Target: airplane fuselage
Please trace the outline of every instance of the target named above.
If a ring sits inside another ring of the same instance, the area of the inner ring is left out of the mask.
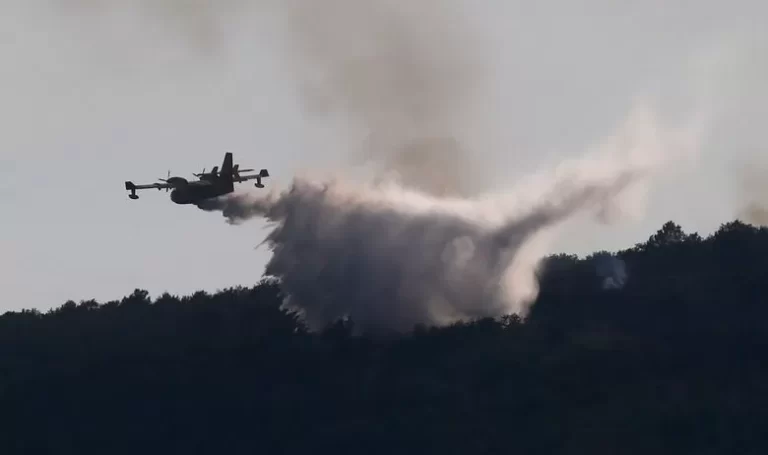
[[[226,181],[203,181],[191,182],[187,184],[178,186],[171,192],[170,197],[173,202],[180,205],[189,204],[197,204],[206,199],[214,198],[220,196],[230,193],[234,190],[233,186]]]

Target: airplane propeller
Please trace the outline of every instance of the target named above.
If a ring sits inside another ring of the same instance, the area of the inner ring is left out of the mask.
[[[167,183],[170,178],[170,170],[168,170],[166,179],[160,178],[158,180],[162,181]],[[170,191],[169,190],[169,188],[165,188],[166,192]],[[159,190],[161,189],[159,188],[158,188]]]

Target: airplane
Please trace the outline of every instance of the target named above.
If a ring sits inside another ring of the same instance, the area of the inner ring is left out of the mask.
[[[133,200],[140,199],[135,191],[144,189],[171,190],[170,199],[177,204],[197,204],[205,200],[228,194],[234,191],[234,183],[256,179],[255,187],[264,188],[262,179],[269,176],[268,169],[261,169],[258,174],[250,175],[243,175],[239,173],[254,171],[254,169],[239,169],[239,165],[233,165],[233,154],[227,151],[220,169],[217,165],[207,174],[204,169],[200,174],[192,174],[200,179],[196,181],[189,181],[182,177],[171,177],[169,170],[167,179],[158,179],[163,182],[143,185],[137,185],[130,181],[125,181],[125,190],[130,191],[129,198]]]

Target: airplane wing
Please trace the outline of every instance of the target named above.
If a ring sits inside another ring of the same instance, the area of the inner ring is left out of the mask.
[[[129,198],[132,199],[138,199],[139,197],[136,193],[137,190],[144,189],[156,189],[160,190],[173,188],[173,185],[166,183],[157,183],[141,185],[135,185],[133,182],[127,181],[125,183],[125,190],[130,191]]]
[[[126,190],[131,191],[145,189],[170,189],[174,186],[167,183],[157,183],[141,185],[136,185],[132,182],[128,181],[124,183]]]

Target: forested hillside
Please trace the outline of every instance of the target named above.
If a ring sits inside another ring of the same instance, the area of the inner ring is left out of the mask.
[[[614,254],[602,252],[586,258],[559,255],[548,258],[541,272],[541,293],[528,315],[473,321],[442,328],[418,327],[401,337],[373,338],[355,335],[354,321],[341,321],[318,334],[305,330],[299,316],[282,311],[279,283],[265,280],[255,286],[180,297],[165,295],[152,299],[142,289],[114,302],[68,302],[46,313],[29,310],[0,316],[0,454],[243,454],[328,453],[381,454],[431,453],[448,454],[768,454],[768,230],[736,221],[724,225],[709,238],[687,233],[670,221],[644,243]],[[620,280],[605,274],[606,264],[622,267]]]

